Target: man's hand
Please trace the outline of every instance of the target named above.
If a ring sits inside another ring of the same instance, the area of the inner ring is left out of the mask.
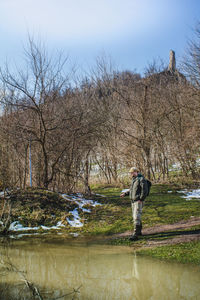
[[[120,196],[121,197],[125,197],[125,193],[121,193]]]

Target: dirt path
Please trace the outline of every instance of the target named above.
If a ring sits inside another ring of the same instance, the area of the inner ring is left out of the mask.
[[[181,243],[193,241],[200,240],[200,229],[194,230],[187,230],[190,228],[194,226],[200,225],[200,217],[192,217],[188,220],[185,220],[172,224],[155,226],[150,228],[147,228],[142,231],[144,238],[145,236],[146,243],[145,247],[152,247],[162,245],[176,244]],[[130,236],[133,233],[129,231],[123,233],[114,235],[113,238],[121,238]],[[166,238],[168,239],[161,240],[157,238]],[[148,241],[148,237],[149,235],[149,239]],[[171,236],[172,238],[169,237]]]

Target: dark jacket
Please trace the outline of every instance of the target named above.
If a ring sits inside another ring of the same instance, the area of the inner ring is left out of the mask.
[[[143,175],[139,174],[138,175],[137,177],[133,177],[132,182],[130,188],[128,192],[126,192],[126,195],[130,195],[129,196],[132,202],[138,201],[139,200],[144,201],[146,197],[148,190],[147,182],[146,181]]]

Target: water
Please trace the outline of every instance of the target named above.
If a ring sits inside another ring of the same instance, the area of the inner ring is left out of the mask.
[[[140,257],[136,256],[131,248],[115,246],[95,245],[84,242],[77,242],[69,240],[43,241],[39,239],[28,239],[25,241],[14,241],[5,246],[1,244],[0,251],[1,256],[0,267],[0,299],[5,300],[39,299],[40,297],[33,298],[31,289],[37,288],[38,293],[41,297],[40,299],[59,299],[110,300],[157,300],[200,299],[200,266],[183,265],[174,263],[168,263],[158,260]],[[73,294],[60,298],[63,294]],[[28,281],[31,286],[27,287]],[[79,290],[73,293],[74,289]]]

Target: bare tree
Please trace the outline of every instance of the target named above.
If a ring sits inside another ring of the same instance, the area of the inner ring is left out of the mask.
[[[1,81],[2,81],[4,88],[3,104],[12,107],[12,112],[10,115],[14,120],[15,130],[11,134],[21,136],[21,137],[27,144],[30,140],[34,143],[38,145],[41,161],[42,173],[43,171],[42,180],[43,186],[47,188],[50,182],[53,180],[55,167],[63,153],[66,147],[66,143],[58,150],[57,155],[52,158],[51,156],[52,148],[56,147],[53,141],[52,136],[63,127],[63,122],[65,118],[62,111],[62,102],[60,101],[62,94],[67,88],[69,83],[66,77],[62,73],[63,67],[66,61],[60,56],[55,60],[49,58],[44,47],[36,45],[33,39],[29,38],[29,45],[28,50],[25,51],[26,65],[26,71],[17,70],[16,74],[11,73],[7,65],[4,70],[0,70]],[[55,143],[58,144],[58,135]]]
[[[188,44],[186,49],[185,54],[183,57],[181,65],[183,71],[188,79],[195,87],[200,88],[200,23],[199,21],[193,31],[194,35],[194,37],[188,41]]]

